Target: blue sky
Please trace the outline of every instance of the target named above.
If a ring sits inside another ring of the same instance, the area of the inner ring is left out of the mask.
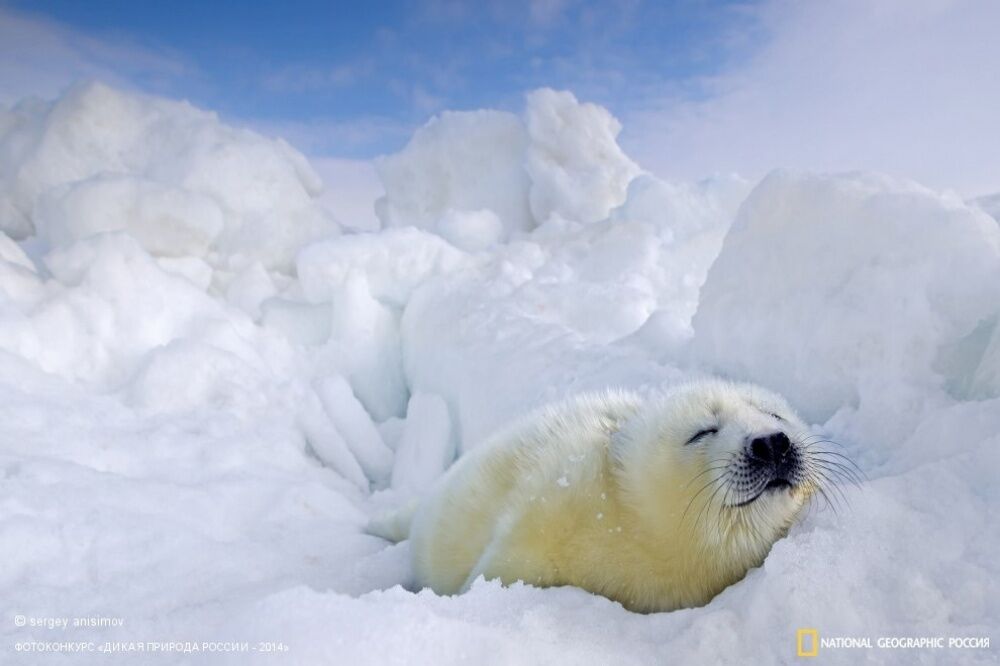
[[[28,94],[50,99],[76,80],[89,79],[184,99],[219,112],[224,120],[286,139],[309,156],[346,197],[363,189],[362,208],[378,185],[367,159],[399,149],[418,126],[443,109],[498,108],[519,111],[524,93],[541,85],[570,90],[580,99],[606,105],[622,122],[621,146],[641,166],[667,179],[694,180],[720,172],[736,172],[754,181],[775,167],[819,171],[878,170],[970,196],[1000,192],[996,111],[1000,106],[1000,53],[996,48],[1000,3],[996,0],[549,0],[382,2],[248,2],[0,0],[0,105],[12,104]]]
[[[444,108],[519,108],[524,91],[543,86],[572,89],[578,95],[620,112],[652,92],[672,86],[682,88],[722,67],[754,30],[753,3],[728,0],[621,1],[593,3],[558,0],[511,2],[229,2],[168,2],[36,0],[8,3],[18,13],[52,20],[86,35],[164,55],[183,64],[185,76],[166,77],[138,72],[129,79],[138,86],[218,110],[223,116],[292,132],[306,151],[362,158],[399,147],[414,127]]]

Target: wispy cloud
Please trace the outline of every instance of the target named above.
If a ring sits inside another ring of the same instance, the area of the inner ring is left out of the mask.
[[[70,84],[81,79],[98,79],[122,87],[134,87],[138,84],[145,89],[153,91],[168,89],[183,78],[190,87],[198,69],[179,54],[149,48],[124,39],[100,39],[45,19],[0,7],[0,103],[9,104],[27,96],[53,97]]]
[[[539,86],[570,88],[581,98],[606,105],[623,120],[625,148],[645,167],[668,177],[691,179],[732,170],[754,179],[775,166],[824,170],[875,169],[908,176],[939,188],[954,187],[967,196],[1000,190],[1000,138],[995,119],[1000,103],[1000,61],[995,48],[1000,2],[990,0],[831,0],[824,2],[764,0],[657,3],[628,0],[594,3],[566,0],[461,1],[431,0],[358,25],[367,32],[354,35],[361,45],[333,57],[320,43],[298,52],[299,60],[251,49],[236,63],[230,53],[250,48],[240,41],[216,45],[223,67],[202,52],[197,66],[189,56],[121,37],[87,33],[28,13],[0,7],[0,104],[31,94],[51,97],[79,78],[97,78],[115,85],[182,97],[219,110],[223,117],[280,136],[310,155],[366,158],[403,146],[413,129],[444,108],[521,108],[523,92]]]
[[[669,177],[693,178],[719,171],[737,171],[752,178],[778,166],[824,170],[873,169],[909,176],[938,188],[956,188],[965,195],[1000,190],[1000,134],[997,130],[997,110],[1000,106],[1000,60],[996,46],[1000,4],[991,0],[835,0],[812,3],[771,0],[757,9],[754,26],[766,36],[748,59],[733,64],[717,76],[694,81],[687,89],[665,88],[624,113],[626,146],[644,166]]]

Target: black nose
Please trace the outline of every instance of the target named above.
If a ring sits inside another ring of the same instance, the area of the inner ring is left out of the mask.
[[[755,438],[750,443],[750,453],[753,458],[761,462],[770,463],[778,463],[782,461],[788,453],[791,447],[791,442],[785,433],[781,432],[778,432]]]

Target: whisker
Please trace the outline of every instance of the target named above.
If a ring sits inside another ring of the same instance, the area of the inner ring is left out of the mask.
[[[849,458],[838,454],[834,452],[824,450],[814,451],[807,449],[810,457],[815,461],[821,461],[825,464],[836,467],[843,471],[844,475],[860,486],[865,481],[869,480],[864,471],[853,461]]]
[[[839,485],[833,482],[826,472],[829,471],[825,468],[817,465],[814,469],[818,476],[827,482],[824,489],[837,493],[836,494],[846,505],[850,504],[843,492],[840,488]]]
[[[817,486],[817,492],[823,497],[825,501],[827,506],[833,511],[835,515],[839,515],[837,509],[834,505],[830,498],[821,486]]]
[[[719,481],[725,474],[720,474],[718,477],[714,478],[704,485],[689,501],[682,515],[681,522],[682,524],[690,508],[698,496],[708,488]]]
[[[814,456],[814,463],[824,465],[826,469],[836,474],[837,476],[851,483],[860,488],[862,487],[862,480],[854,469],[844,464],[837,461],[824,459]]]
[[[716,488],[702,507],[695,520],[694,527],[697,531],[702,516],[707,508],[711,505],[713,500],[719,492],[728,486],[729,482],[727,480],[727,483],[719,485]],[[731,475],[731,470],[727,470],[723,477]]]
[[[825,438],[820,435],[810,435],[802,440],[804,442],[811,439],[813,444],[818,443],[830,443],[845,449],[847,448],[841,443],[831,439]]]
[[[691,478],[688,482],[684,487],[686,488],[691,485],[694,481],[708,473],[724,469],[728,466],[728,462],[727,464],[712,466],[708,467],[703,471]],[[724,459],[720,459],[716,461],[711,461],[707,464],[712,465],[717,462],[720,462]]]

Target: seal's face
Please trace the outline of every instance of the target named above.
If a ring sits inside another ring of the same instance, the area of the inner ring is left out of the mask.
[[[757,386],[718,381],[705,381],[678,388],[666,396],[653,417],[644,419],[631,440],[648,444],[635,447],[627,483],[635,504],[665,533],[683,532],[718,553],[753,552],[752,560],[766,552],[777,538],[783,535],[816,490],[821,492],[830,458],[816,447],[817,440],[782,397]]]
[[[762,510],[753,513],[768,514],[771,519],[790,519],[814,491],[812,449],[806,444],[808,429],[781,398],[755,387],[732,385],[721,385],[712,390],[702,391],[686,397],[685,409],[690,410],[694,432],[683,442],[682,458],[697,458],[696,467],[705,466],[712,470],[705,481],[712,490],[711,501],[719,509],[739,509],[759,503]]]
[[[782,397],[760,387],[717,380],[706,380],[678,386],[630,418],[611,439],[616,486],[620,501],[634,521],[635,539],[662,564],[661,573],[677,607],[702,604],[763,561],[773,544],[786,533],[815,493],[827,499],[839,496],[838,481],[857,481],[859,472],[846,455],[824,448],[825,441],[812,434]]]

